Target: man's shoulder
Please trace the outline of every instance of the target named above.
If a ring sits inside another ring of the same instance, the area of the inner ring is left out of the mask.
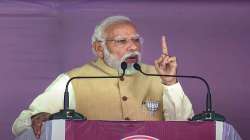
[[[93,61],[90,61],[90,62],[78,67],[76,67],[72,69],[65,73],[67,74],[67,75],[71,77],[71,76],[84,75],[92,73],[94,69],[92,65]]]

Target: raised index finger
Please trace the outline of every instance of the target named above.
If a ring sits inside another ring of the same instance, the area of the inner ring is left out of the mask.
[[[168,49],[166,40],[166,36],[164,34],[162,37],[161,48],[162,46],[162,52],[164,55],[168,55]]]

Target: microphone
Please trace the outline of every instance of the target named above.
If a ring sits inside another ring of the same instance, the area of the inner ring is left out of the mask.
[[[194,76],[180,75],[168,75],[154,74],[146,73],[141,70],[141,66],[137,63],[136,63],[133,65],[134,69],[135,69],[144,75],[149,76],[158,76],[175,77],[188,78],[197,79],[201,80],[204,84],[205,83],[207,89],[206,104],[206,109],[202,113],[194,115],[191,120],[194,121],[202,120],[205,121],[225,121],[225,117],[224,116],[219,114],[212,110],[212,101],[210,89],[208,82],[203,78],[198,76]]]
[[[121,63],[122,75],[114,76],[79,76],[70,78],[67,82],[64,94],[64,108],[62,109],[58,112],[54,114],[50,115],[49,120],[61,119],[70,120],[87,120],[87,118],[83,115],[79,113],[72,109],[69,109],[69,93],[68,88],[69,84],[72,80],[79,79],[114,79],[118,78],[123,79],[124,76],[127,68],[127,63],[125,62],[123,62]]]

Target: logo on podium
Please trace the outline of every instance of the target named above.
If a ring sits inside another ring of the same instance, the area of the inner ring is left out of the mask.
[[[145,135],[132,135],[134,136],[129,136],[122,139],[120,140],[160,140],[158,139],[157,138]]]

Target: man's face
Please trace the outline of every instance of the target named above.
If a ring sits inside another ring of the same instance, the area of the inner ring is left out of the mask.
[[[128,22],[124,22],[126,23],[119,23],[113,24],[105,30],[106,42],[106,46],[109,52],[115,57],[119,60],[121,60],[127,54],[133,52],[140,52],[141,45],[140,38],[138,34],[134,25]],[[131,64],[139,61],[138,55],[130,55],[124,60],[129,64]]]

